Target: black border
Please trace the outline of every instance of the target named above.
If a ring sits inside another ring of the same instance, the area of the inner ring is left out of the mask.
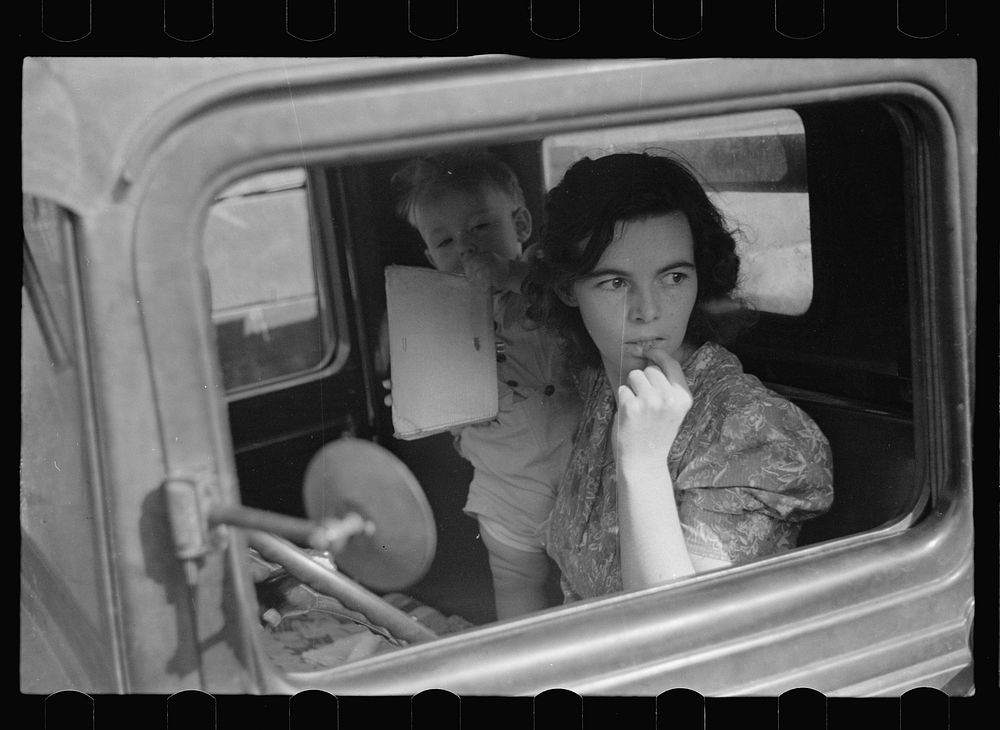
[[[196,39],[211,22],[213,33],[199,40],[179,40],[164,33],[164,9],[172,0],[31,0],[20,4],[18,77],[25,56],[442,56],[499,53],[538,57],[868,57],[975,58],[979,66],[980,210],[990,209],[997,152],[998,85],[988,32],[996,28],[979,4],[950,0],[898,0],[915,18],[946,3],[947,28],[931,37],[913,38],[896,30],[896,3],[867,0],[827,0],[822,33],[808,38],[791,38],[774,31],[774,6],[797,0],[704,0],[701,33],[681,41],[654,32],[651,11],[657,5],[660,30],[690,30],[692,0],[618,0],[579,0],[581,29],[560,41],[544,38],[531,32],[529,0],[490,2],[470,0],[288,0],[301,14],[310,14],[315,36],[324,35],[323,14],[336,1],[336,26],[334,34],[313,42],[296,39],[285,32],[285,0],[248,3],[243,0],[180,0],[170,23],[175,35]],[[899,700],[827,699],[813,690],[793,690],[779,699],[704,699],[689,690],[673,690],[656,698],[581,698],[565,690],[551,690],[535,698],[460,698],[438,689],[409,698],[337,698],[313,690],[290,699],[280,696],[212,698],[194,691],[172,699],[156,696],[18,695],[20,727],[71,728],[112,726],[123,720],[150,730],[162,727],[307,727],[320,720],[325,728],[362,726],[468,728],[497,723],[504,727],[629,728],[827,727],[970,727],[995,706],[997,691],[997,492],[997,241],[995,230],[980,213],[977,348],[977,398],[974,428],[974,471],[976,482],[976,696],[948,699],[935,690],[913,690]],[[573,0],[534,0],[536,22],[552,36],[571,32]],[[444,35],[453,25],[452,2],[458,9],[459,31],[435,41],[410,34],[406,21],[407,6],[425,14],[416,22],[423,35]],[[824,0],[797,2],[799,28],[816,28],[808,13]],[[667,23],[668,6],[680,14],[672,25]]]

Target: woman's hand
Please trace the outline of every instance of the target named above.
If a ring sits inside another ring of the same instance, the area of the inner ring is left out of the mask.
[[[642,370],[632,370],[627,377],[627,384],[618,389],[618,407],[614,427],[616,455],[622,578],[624,590],[633,590],[677,579],[692,574],[694,569],[684,541],[667,460],[669,452],[683,420],[693,402],[679,362],[665,352],[653,349],[645,355],[651,364]]]
[[[646,354],[651,364],[642,370],[632,370],[627,377],[627,384],[619,387],[617,395],[618,407],[614,430],[616,455],[622,468],[633,467],[643,468],[666,462],[667,456],[683,420],[692,404],[692,398],[680,364],[663,350],[652,348]]]

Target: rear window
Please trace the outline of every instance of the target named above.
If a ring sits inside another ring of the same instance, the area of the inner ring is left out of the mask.
[[[797,113],[791,110],[775,110],[703,119],[607,129],[549,137],[543,143],[544,169],[546,189],[554,188],[570,165],[584,157],[597,157],[620,152],[643,152],[669,155],[684,160],[703,181],[710,197],[735,231],[742,267],[740,294],[761,311],[786,315],[803,315],[809,308],[814,293],[808,193],[806,180],[804,127]]]
[[[305,170],[298,168],[257,175],[234,184],[222,192],[211,207],[204,234],[206,263],[211,283],[212,311],[225,387],[230,391],[242,390],[314,370],[327,360],[333,341],[331,318],[324,313],[319,283],[322,267],[317,266]]]

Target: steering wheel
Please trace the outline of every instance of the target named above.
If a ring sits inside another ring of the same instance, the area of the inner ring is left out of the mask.
[[[384,627],[395,637],[412,643],[436,638],[436,634],[384,600],[370,589],[386,592],[404,589],[420,580],[431,566],[436,549],[436,527],[432,512],[420,485],[405,464],[387,450],[369,441],[347,437],[327,444],[317,452],[307,468],[303,491],[306,513],[314,522],[342,518],[353,513],[374,524],[374,534],[355,534],[333,558],[338,569],[330,570],[293,543],[271,533],[254,530],[246,530],[248,542],[264,559],[280,565],[293,576],[318,592],[336,598],[347,608],[362,614],[372,623]]]

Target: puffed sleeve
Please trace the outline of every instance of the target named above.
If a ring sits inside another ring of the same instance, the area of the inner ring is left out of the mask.
[[[832,458],[828,441],[810,417],[792,403],[761,386],[757,388],[732,388],[715,398],[706,412],[700,414],[700,423],[687,444],[675,478],[681,524],[690,553],[740,563],[793,548],[802,522],[828,510],[833,500]]]

